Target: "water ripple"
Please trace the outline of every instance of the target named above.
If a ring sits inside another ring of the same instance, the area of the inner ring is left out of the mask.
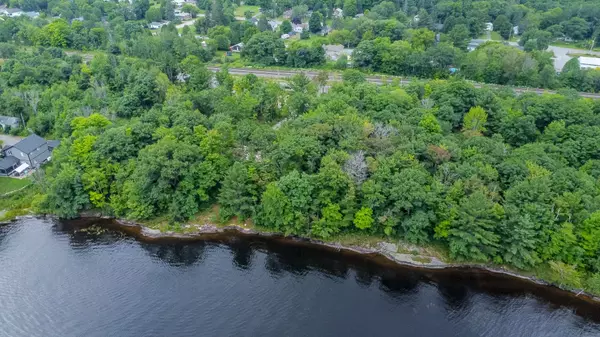
[[[0,337],[209,336],[475,336],[600,336],[600,325],[575,313],[573,308],[524,292],[495,293],[492,288],[481,289],[481,278],[436,276],[412,270],[377,267],[368,261],[314,249],[235,237],[219,243],[204,242],[191,244],[143,244],[116,232],[65,230],[62,225],[40,220],[28,220],[0,228]]]

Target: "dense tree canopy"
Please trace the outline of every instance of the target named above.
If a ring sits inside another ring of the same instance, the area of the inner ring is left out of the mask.
[[[161,218],[172,224],[184,223],[203,211],[218,207],[220,218],[250,219],[269,230],[327,239],[347,232],[443,246],[457,260],[505,263],[524,270],[546,266],[555,282],[600,287],[600,104],[563,89],[556,95],[516,94],[506,89],[476,88],[461,78],[490,83],[600,91],[600,70],[582,70],[577,59],[570,60],[559,75],[553,70],[552,55],[544,51],[553,38],[589,39],[595,36],[600,13],[594,1],[524,1],[520,4],[502,1],[364,2],[349,0],[337,3],[294,3],[290,22],[306,21],[311,10],[311,30],[324,32],[323,23],[331,22],[335,30],[324,37],[284,42],[266,20],[292,5],[260,1],[264,18],[260,28],[248,20],[236,21],[232,3],[218,0],[197,2],[206,15],[179,32],[173,22],[151,33],[146,27],[148,19],[171,17],[169,1],[152,5],[146,0],[129,2],[58,2],[52,6],[41,0],[18,3],[24,7],[46,11],[39,19],[12,18],[0,21],[0,109],[3,114],[20,118],[26,126],[9,132],[26,134],[31,131],[63,142],[53,153],[41,194],[35,198],[43,210],[71,218],[86,209],[96,209],[108,215],[141,220]],[[350,60],[341,55],[335,66],[343,69],[350,66],[335,83],[327,83],[328,73],[314,80],[300,74],[282,83],[260,79],[253,75],[233,78],[225,67],[215,75],[205,66],[230,46],[243,42],[241,62],[265,66],[314,67],[327,65],[323,43],[338,43],[355,49]],[[520,28],[524,50],[491,41],[466,54],[468,39],[482,35],[486,22],[495,22],[499,33],[509,35],[515,25]],[[366,83],[364,70],[402,76],[433,78],[401,87],[393,80],[382,86]],[[332,18],[334,7],[342,7],[345,18]]]

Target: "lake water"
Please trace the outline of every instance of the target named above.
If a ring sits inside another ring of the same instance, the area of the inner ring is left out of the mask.
[[[18,337],[169,336],[509,336],[600,336],[600,308],[552,289],[531,285],[525,282],[479,272],[424,271],[394,266],[379,259],[334,252],[318,247],[270,239],[229,235],[207,241],[191,243],[143,243],[116,231],[81,232],[70,225],[48,220],[29,219],[0,227],[0,336]]]

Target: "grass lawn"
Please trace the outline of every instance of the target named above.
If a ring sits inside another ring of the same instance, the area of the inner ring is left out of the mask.
[[[504,41],[504,40],[498,32],[494,31],[493,30],[490,34],[489,38],[493,41]],[[488,39],[488,32],[484,32],[479,38],[480,39]]]
[[[580,50],[583,52],[589,51],[589,47],[586,48],[581,42],[569,42],[561,41],[557,40],[550,43],[551,46],[555,46],[569,48],[574,50],[575,51]],[[597,47],[592,50],[594,51],[600,51],[600,47]]]
[[[259,14],[259,6],[241,5],[243,6],[240,6],[236,7],[235,12],[235,16],[244,17],[244,13],[247,11],[252,11],[253,13],[253,15]]]
[[[497,32],[496,31],[492,31],[491,34],[491,39],[494,41],[504,41],[504,40],[501,35]]]
[[[30,184],[31,180],[28,178],[22,179],[18,179],[6,177],[0,177],[0,195],[16,190]]]

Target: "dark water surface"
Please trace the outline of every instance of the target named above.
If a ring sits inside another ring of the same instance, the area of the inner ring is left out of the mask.
[[[600,308],[550,290],[507,278],[472,272],[432,272],[396,267],[360,256],[331,252],[318,247],[285,243],[279,240],[229,236],[210,242],[145,244],[118,232],[107,231],[87,233],[50,220],[23,220],[0,228],[0,336],[52,337],[133,336],[494,336],[600,336]]]

